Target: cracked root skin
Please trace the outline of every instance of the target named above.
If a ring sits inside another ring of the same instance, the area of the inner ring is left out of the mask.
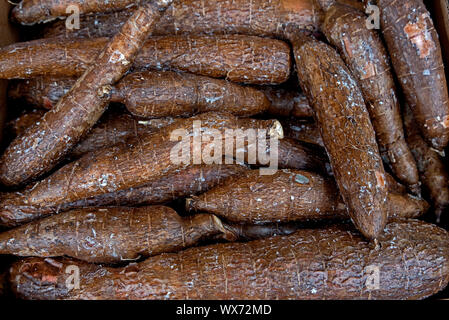
[[[313,117],[313,111],[308,102],[306,97],[301,93],[296,90],[288,90],[280,88],[266,87],[263,91],[271,103],[271,104],[268,110],[268,113],[273,115],[285,117],[304,118],[309,118]]]
[[[10,279],[13,290],[18,297],[28,299],[247,299],[422,299],[438,292],[447,285],[449,273],[449,236],[445,230],[424,222],[412,220],[406,222],[397,221],[388,225],[382,235],[378,238],[379,248],[368,242],[348,225],[336,225],[326,229],[300,230],[291,235],[243,243],[213,245],[188,249],[176,254],[163,254],[123,268],[111,268],[64,259],[52,259],[30,258],[15,263],[10,270]],[[80,268],[80,289],[68,290],[66,284],[69,274],[64,271],[70,264]],[[379,272],[379,286],[376,291],[366,286],[375,266]]]
[[[216,0],[212,1],[196,0],[183,0],[173,2],[154,30],[153,35],[184,34],[243,34],[278,38],[284,36],[283,30],[288,24],[302,29],[316,30],[321,19],[321,11],[314,0],[250,0]],[[68,30],[65,26],[65,21],[58,21],[46,28],[45,37],[57,36],[72,37],[110,37],[115,34],[130,15],[132,9],[108,14],[100,13],[81,17],[80,29]],[[104,10],[92,12],[100,12]]]
[[[1,224],[15,226],[40,217],[44,213],[35,211],[35,207],[49,207],[58,208],[61,203],[69,203],[88,198],[146,185],[164,176],[187,168],[193,165],[193,159],[184,163],[172,160],[172,153],[175,147],[181,148],[179,140],[171,140],[173,131],[186,133],[189,138],[193,133],[193,121],[201,121],[202,134],[203,140],[200,144],[200,153],[209,145],[209,139],[216,136],[217,130],[222,135],[222,139],[236,139],[226,134],[227,129],[265,129],[268,133],[273,127],[278,128],[278,122],[274,120],[254,120],[240,119],[226,113],[204,113],[194,117],[185,119],[181,118],[177,119],[170,125],[153,134],[147,134],[138,138],[131,146],[127,143],[114,146],[87,154],[79,159],[64,166],[53,174],[29,187],[30,193],[26,199],[25,204],[21,199],[18,207],[15,203],[15,197],[3,203],[7,205],[0,213]],[[191,155],[194,145],[191,138],[187,147]],[[231,154],[227,154],[227,150],[223,150],[223,155],[234,156],[234,149]]]
[[[89,208],[74,210],[55,215],[0,234],[0,254],[7,254],[19,256],[53,257],[66,256],[94,263],[122,263],[128,261],[169,252],[175,252],[197,244],[200,240],[222,235],[225,231],[220,221],[212,215],[204,214],[182,218],[171,208],[160,206],[151,206],[136,208],[113,207],[105,208]]]
[[[357,227],[367,238],[374,239],[381,234],[387,220],[387,188],[384,169],[377,144],[374,130],[360,89],[345,64],[336,51],[329,46],[316,40],[300,32],[293,40],[293,46],[299,77],[300,84],[315,112],[315,117],[321,133],[340,192],[347,206],[351,217]]]
[[[222,111],[229,112],[237,116],[251,116],[266,111],[271,106],[270,102],[263,92],[251,87],[243,86],[224,80],[183,73],[150,71],[151,72],[136,72],[126,76],[118,82],[111,92],[111,101],[125,104],[129,112],[138,117],[145,118],[176,117],[180,116],[187,117],[198,113],[212,111]],[[57,102],[76,82],[76,78],[62,78],[41,77],[16,82],[9,88],[8,97],[15,99],[24,99],[28,102],[39,107],[51,109]]]
[[[257,170],[245,171],[241,176],[229,180],[203,193],[188,200],[186,206],[188,210],[213,213],[229,221],[237,223],[255,224],[316,221],[349,218],[347,209],[341,198],[336,185],[330,178],[309,172],[296,170],[281,170],[270,176],[260,176]],[[415,218],[426,212],[429,207],[426,201],[404,194],[388,193],[388,211],[389,218]]]
[[[375,131],[381,153],[385,155],[388,163],[399,180],[419,193],[419,174],[413,156],[408,148],[404,138],[403,126],[400,107],[396,95],[396,90],[389,62],[388,55],[380,38],[375,30],[366,29],[366,16],[361,12],[345,5],[335,4],[329,8],[326,14],[322,29],[330,43],[336,47],[357,81],[363,94]]]
[[[80,14],[96,12],[106,12],[123,9],[130,7],[134,10],[140,1],[134,0],[116,0],[112,1],[104,0],[61,0],[44,0],[22,0],[12,11],[12,19],[25,25],[29,25],[46,22],[62,17],[70,15],[70,11],[68,11],[69,6],[73,5],[77,7]]]
[[[97,151],[115,145],[128,143],[131,145],[139,136],[155,132],[166,126],[174,122],[174,118],[165,118],[146,120],[139,120],[129,114],[115,110],[106,112],[89,132],[70,152],[67,156],[68,159],[76,159],[87,153]],[[30,127],[40,121],[41,117],[45,114],[45,110],[37,109],[22,115],[7,124],[8,136],[12,138],[24,133]]]
[[[104,42],[95,56],[95,64],[88,66],[70,90],[58,103],[55,107],[44,115],[38,124],[31,127],[22,135],[16,138],[7,149],[0,159],[0,182],[7,186],[20,185],[37,178],[53,169],[96,123],[103,113],[109,102],[109,88],[125,74],[131,66],[131,63],[166,7],[168,3],[161,6],[150,1],[138,9],[123,26],[120,32],[110,42]],[[17,60],[15,64],[21,64]]]
[[[435,208],[436,215],[438,220],[441,214],[449,205],[449,174],[441,156],[426,143],[420,134],[419,130],[416,126],[412,113],[409,106],[404,106],[404,121],[407,137],[407,141],[417,162],[423,187],[429,194]]]
[[[393,0],[376,0],[381,10],[381,27],[392,61],[393,66],[402,86],[407,102],[411,107],[415,118],[426,141],[437,150],[442,150],[449,142],[449,111],[448,90],[438,35],[435,29],[429,13],[421,0],[409,0],[405,1]]]
[[[134,61],[133,66],[134,70],[151,69],[180,71],[218,78],[225,78],[230,81],[254,84],[279,84],[284,82],[289,78],[291,65],[290,49],[287,43],[279,40],[240,35],[222,36],[176,36],[154,37],[149,39],[143,44]],[[94,67],[98,65],[97,56],[108,42],[109,38],[83,39],[73,39],[65,40],[57,39],[41,39],[11,45],[0,49],[0,78],[10,79],[17,78],[32,78],[40,76],[68,77],[79,76],[94,63]]]

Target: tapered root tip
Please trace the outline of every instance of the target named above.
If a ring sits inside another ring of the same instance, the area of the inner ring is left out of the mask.
[[[438,207],[435,209],[435,213],[436,223],[439,224],[441,223],[441,216],[443,212],[445,209],[446,208]]]
[[[275,120],[268,133],[270,137],[276,137],[279,139],[283,139],[284,137],[284,133],[283,128],[281,124],[278,120]]]

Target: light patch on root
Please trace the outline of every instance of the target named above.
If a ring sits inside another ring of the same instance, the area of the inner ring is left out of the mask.
[[[131,63],[126,59],[124,54],[121,52],[117,50],[116,49],[111,55],[109,59],[109,63],[113,63],[115,64],[120,62],[124,65],[127,65]]]
[[[281,4],[284,10],[289,11],[297,12],[301,12],[305,10],[313,10],[313,5],[311,1],[307,1],[287,0],[281,0]]]
[[[377,183],[377,187],[382,188],[380,189],[385,189],[386,187],[386,179],[384,174],[378,171],[375,172]]]
[[[352,58],[353,54],[352,45],[349,39],[347,38],[349,37],[344,37],[343,42],[344,40],[344,43],[345,49],[349,57]]]
[[[404,31],[409,39],[415,46],[418,50],[419,57],[422,59],[430,55],[432,51],[436,50],[436,46],[431,34],[430,30],[432,29],[432,26],[428,25],[428,21],[430,21],[430,17],[427,13],[423,13],[418,19],[416,23],[409,22],[404,28]]]
[[[278,120],[275,120],[273,125],[272,126],[269,130],[268,135],[271,137],[276,137],[279,139],[283,139],[284,137],[284,133],[282,125]]]
[[[445,116],[441,122],[441,124],[445,129],[449,127],[449,116]]]
[[[376,77],[376,68],[374,63],[368,63],[364,68],[364,73],[361,77],[362,80],[373,78],[375,75]]]

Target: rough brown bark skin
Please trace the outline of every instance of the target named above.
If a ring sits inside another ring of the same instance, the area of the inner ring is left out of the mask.
[[[241,165],[196,165],[162,177],[148,184],[124,190],[102,194],[95,196],[86,195],[77,200],[72,202],[68,202],[63,198],[47,202],[45,197],[51,196],[47,189],[52,189],[51,183],[47,188],[42,187],[30,188],[22,192],[18,192],[4,195],[1,201],[2,210],[8,211],[19,220],[10,221],[10,226],[19,225],[23,219],[31,220],[69,210],[87,207],[122,206],[130,206],[163,204],[181,198],[195,195],[206,191],[213,187],[222,183],[229,177],[240,175],[249,169]]]
[[[277,84],[285,82],[290,74],[291,60],[289,46],[283,41],[243,35],[223,36],[177,36],[155,37],[147,40],[135,58],[133,68],[139,70],[143,69],[172,70],[183,71],[216,78],[225,78],[230,81],[257,84]],[[108,38],[74,40],[44,39],[16,44],[0,49],[0,78],[31,78],[39,76],[72,77],[81,75],[89,67],[97,64],[96,58],[108,41]]]
[[[213,212],[229,221],[240,223],[255,223],[259,224],[277,222],[285,222],[305,220],[312,218],[324,218],[347,217],[346,206],[342,201],[336,188],[330,179],[320,175],[303,171],[285,170],[279,171],[271,176],[261,176],[258,170],[252,170],[243,175],[200,195],[187,200],[186,206],[188,210]]]
[[[141,135],[152,133],[174,122],[174,118],[165,118],[146,120],[140,120],[129,114],[113,110],[104,114],[93,128],[89,132],[70,152],[66,158],[73,159],[78,158],[87,153],[92,152],[115,145],[125,143],[131,140],[136,139]],[[9,137],[13,138],[23,133],[32,125],[39,121],[45,112],[45,110],[37,109],[24,114],[9,122],[6,127]]]
[[[267,87],[264,91],[267,97],[271,103],[268,113],[273,115],[286,117],[290,116],[298,118],[309,118],[313,117],[313,111],[308,102],[307,98],[301,93],[297,91],[293,90],[280,89],[271,87]]]
[[[360,1],[356,0],[316,0],[319,5],[323,11],[327,11],[332,5],[341,4],[348,6],[359,11],[365,11],[364,3]]]
[[[391,70],[388,54],[376,30],[371,30],[366,27],[366,15],[358,10],[342,4],[334,4],[327,10],[322,28],[323,32],[331,44],[336,47],[357,81],[363,94],[376,134],[378,144],[382,156],[390,166],[393,172],[398,179],[409,187],[414,194],[420,194],[420,186],[418,170],[414,159],[405,141],[400,106],[396,94],[396,89]]]
[[[415,118],[426,141],[435,149],[442,150],[449,142],[449,111],[448,90],[438,35],[435,29],[429,13],[421,0],[409,0],[405,1],[391,0],[376,0],[381,12],[381,27],[392,61],[393,66],[401,84],[407,103],[411,106]]]
[[[87,154],[79,159],[64,166],[53,174],[29,187],[33,195],[26,200],[35,206],[50,207],[57,207],[61,202],[69,203],[90,197],[146,185],[166,175],[189,167],[195,163],[192,156],[189,161],[181,162],[172,161],[172,153],[175,147],[179,147],[178,135],[171,136],[175,130],[185,130],[186,137],[191,137],[195,132],[193,128],[194,121],[201,121],[201,134],[202,142],[196,144],[202,154],[216,133],[220,133],[223,139],[233,141],[234,136],[230,136],[225,132],[229,129],[240,129],[245,130],[250,128],[265,129],[270,137],[277,137],[282,139],[282,128],[277,120],[254,120],[250,122],[245,119],[239,119],[229,114],[223,113],[204,113],[188,119],[176,119],[173,124],[163,128],[156,133],[140,136],[132,146],[122,144]],[[37,218],[41,215],[34,210],[30,213],[27,206],[19,209],[14,203],[10,208],[7,200],[0,214],[0,225],[15,226]],[[187,151],[193,154],[197,148],[190,138],[190,143],[187,144]],[[229,156],[234,156],[234,149],[230,155],[225,149],[222,155]]]
[[[127,144],[129,147],[136,143],[140,136],[149,133],[153,133],[171,124],[176,120],[172,118],[166,118],[147,120],[136,120],[132,116],[125,114],[108,113],[96,124],[90,132],[71,152],[68,156],[70,158],[78,158],[87,153],[92,152],[119,144]],[[307,145],[292,139],[283,139],[279,141],[278,151],[279,155],[279,168],[309,170],[317,172],[327,172],[328,160],[324,150]],[[269,145],[266,149],[266,156],[271,152]],[[312,143],[312,141],[303,140]],[[25,114],[24,116],[29,117]]]
[[[200,195],[187,200],[186,206],[188,210],[213,213],[230,221],[238,223],[252,223],[259,224],[279,222],[337,219],[348,219],[348,215],[346,207],[339,194],[338,189],[331,179],[314,173],[296,170],[282,170],[271,176],[260,176],[258,170],[247,172],[239,178],[235,178]],[[389,217],[415,218],[424,213],[428,210],[428,204],[423,200],[405,195],[395,194],[390,194],[388,199]]]
[[[293,139],[285,138],[278,141],[278,165],[280,169],[290,169],[309,170],[314,172],[327,173],[329,165],[325,152],[318,148],[313,148]],[[271,154],[272,150],[271,145],[268,145],[265,150],[267,155]],[[260,165],[260,164],[257,160],[257,164]]]
[[[419,128],[417,127],[409,106],[404,106],[404,122],[406,130],[407,141],[417,162],[423,187],[428,193],[435,208],[435,213],[438,221],[440,220],[440,216],[449,205],[449,174],[440,155],[426,143],[420,134]]]
[[[179,34],[243,34],[273,37],[284,37],[283,31],[286,26],[291,25],[303,29],[317,29],[321,16],[320,8],[316,5],[314,0],[273,0],[269,1],[261,0],[212,0],[207,1],[199,0],[181,0],[173,3],[154,31],[156,35]],[[130,11],[124,11],[108,15],[98,15],[83,17],[80,24],[81,29],[69,31],[65,27],[65,21],[52,27],[52,35],[61,34],[75,36],[90,36],[98,34],[102,36],[111,36],[116,33],[125,20]],[[22,23],[29,24],[55,18],[61,15],[66,16],[65,9],[55,12],[47,11],[45,16],[27,13],[39,5],[34,5],[24,9],[20,7],[14,8],[13,16]],[[99,6],[95,9],[84,10],[84,6],[80,6],[80,13],[95,13],[108,11]],[[124,9],[119,1],[114,9],[117,10]],[[69,1],[64,0],[65,5],[57,8],[64,8]]]
[[[111,101],[125,104],[130,113],[143,118],[157,118],[170,116],[174,117],[181,116],[190,116],[196,113],[212,111],[226,111],[238,116],[251,116],[266,111],[270,106],[270,102],[263,92],[251,87],[242,86],[228,81],[190,74],[184,74],[166,71],[168,72],[138,72],[125,76],[113,89],[111,93]],[[10,88],[8,96],[12,98],[23,98],[31,104],[46,108],[51,109],[76,81],[74,78],[59,79],[39,77],[15,82]]]
[[[231,232],[230,239],[232,234],[237,237],[238,241],[248,241],[262,239],[279,236],[294,234],[297,230],[301,228],[301,225],[296,223],[272,223],[263,225],[249,224],[234,224],[224,223],[223,226]]]
[[[170,252],[175,252],[195,245],[201,240],[210,238],[214,236],[227,234],[231,237],[235,237],[232,233],[224,228],[220,220],[213,215],[205,214],[182,218],[173,209],[162,206],[151,206],[136,208],[115,207],[94,209],[88,208],[75,210],[52,216],[0,234],[0,254],[6,254],[20,256],[51,257],[66,256],[93,263],[106,263],[110,264],[123,262]]]
[[[151,32],[153,27],[172,0],[154,0],[139,8],[123,26],[120,32],[110,41],[105,42],[95,57],[95,63],[89,66],[67,94],[59,101],[55,108],[46,113],[38,125],[33,126],[22,135],[14,140],[0,159],[0,182],[7,186],[19,185],[34,179],[51,170],[70,151],[98,120],[103,113],[109,102],[110,86],[120,79],[130,67],[137,53],[142,46],[145,39]],[[15,64],[21,64],[17,60]]]
[[[244,243],[232,243],[193,248],[177,253],[163,254],[123,268],[111,268],[65,259],[30,258],[15,263],[10,270],[10,279],[15,296],[26,299],[265,299],[423,299],[443,289],[449,280],[449,237],[446,231],[425,222],[411,220],[393,222],[386,227],[384,232],[379,238],[379,248],[368,242],[348,225],[338,225],[323,229],[305,229],[288,236],[276,237]],[[64,271],[70,264],[80,267],[80,289],[67,290],[66,281],[70,275]],[[375,288],[369,285],[374,266],[379,272],[379,286]]]
[[[39,77],[35,78],[22,80],[11,80],[8,89],[8,98],[12,100],[12,101],[21,100],[33,106],[49,110],[55,107],[57,103],[70,89],[76,82],[77,78],[65,78],[43,77]],[[114,97],[115,90],[111,90],[111,97]]]
[[[322,139],[320,131],[317,125],[313,120],[307,119],[288,118],[280,120],[284,130],[284,135],[289,138],[324,147],[324,143]]]
[[[375,135],[363,97],[355,80],[343,61],[335,50],[326,44],[317,41],[303,33],[297,32],[292,38],[294,52],[300,84],[314,110],[316,121],[320,129],[323,141],[330,159],[331,166],[342,196],[348,208],[350,216],[359,230],[368,238],[375,239],[381,234],[387,220],[387,191],[384,168],[377,144]]]
[[[83,140],[78,143],[70,152],[68,157],[73,159],[81,157],[85,154],[106,148],[115,145],[124,144],[128,141],[138,139],[139,136],[157,132],[160,129],[169,125],[175,121],[171,118],[166,118],[147,120],[139,120],[131,115],[123,113],[119,114],[115,112],[109,112],[106,116],[102,117],[86,136]]]
[[[52,0],[48,1],[44,0],[23,0],[12,10],[11,17],[14,20],[25,25],[30,25],[54,20],[58,18],[70,15],[67,11],[67,9],[70,5],[74,5],[78,7],[80,13],[107,12],[120,10],[130,7],[134,10],[136,5],[138,5],[140,1],[136,0],[116,0],[112,1],[104,0],[96,0],[92,1],[86,0],[63,0],[56,1]]]
[[[173,72],[159,72],[157,73],[134,73],[128,76],[117,85],[117,98],[112,100],[125,104],[129,112],[137,116],[145,118],[155,118],[171,116],[190,116],[197,113],[212,111],[222,111],[229,112],[237,116],[247,117],[266,111],[271,104],[263,93],[253,88],[241,86],[228,81],[189,74],[181,74]]]
[[[129,206],[157,204],[166,203],[180,198],[192,196],[205,192],[211,188],[224,182],[227,178],[242,175],[249,169],[243,165],[194,165],[159,178],[152,182],[141,186],[94,196],[84,195],[74,202],[67,202],[63,195],[58,200],[52,199],[53,195],[52,188],[59,188],[58,184],[50,180],[45,184],[29,188],[21,192],[4,194],[0,203],[0,208],[10,218],[6,218],[5,223],[11,226],[19,225],[26,221],[76,208],[106,206]],[[310,170],[318,172],[325,172],[325,160],[313,150],[293,141],[288,143],[288,139],[279,140],[280,146],[279,151],[279,168],[305,170]]]
[[[403,194],[407,193],[407,188],[396,180],[394,177],[387,173],[386,174],[386,178],[388,186],[388,189],[390,193],[392,192],[394,193]]]
[[[96,207],[103,206],[133,206],[145,204],[160,204],[165,203],[189,196],[191,196],[205,192],[215,186],[219,185],[231,177],[243,175],[249,169],[245,166],[241,165],[196,165],[160,178],[149,184],[143,186],[87,198],[71,203],[61,205],[59,209],[64,211],[68,208]]]
[[[5,138],[11,141],[19,135],[26,131],[30,127],[40,120],[45,113],[45,110],[39,109],[34,109],[29,112],[24,112],[18,117],[6,123],[5,128]]]

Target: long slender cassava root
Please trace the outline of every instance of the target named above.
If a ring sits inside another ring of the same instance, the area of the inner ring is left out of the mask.
[[[123,268],[110,268],[67,259],[30,258],[17,262],[11,267],[9,280],[13,291],[17,297],[25,299],[245,299],[423,299],[436,293],[445,287],[449,279],[449,234],[444,230],[422,221],[410,220],[393,222],[386,226],[384,233],[378,237],[379,244],[377,248],[365,240],[348,225],[337,225],[323,229],[305,229],[288,236],[276,237],[244,243],[234,243],[213,245],[188,249],[179,253],[163,254]],[[65,271],[70,265],[79,267],[80,287],[70,290],[66,284],[71,274]],[[374,287],[370,281],[374,271],[380,278]]]
[[[9,254],[19,256],[29,256],[48,257],[67,256],[94,263],[119,263],[169,252],[173,252],[193,246],[201,240],[218,236],[234,240],[234,235],[224,227],[218,218],[212,215],[205,214],[182,218],[172,209],[164,206],[150,206],[148,207],[132,208],[116,207],[93,209],[88,208],[69,211],[27,224],[0,234],[0,254]]]
[[[182,34],[197,34],[201,33],[214,34],[243,34],[274,37],[284,37],[284,28],[288,25],[292,25],[301,29],[316,29],[320,20],[321,12],[313,0],[273,0],[268,2],[263,0],[253,0],[249,2],[245,0],[236,0],[232,1],[222,0],[207,1],[197,0],[183,0],[175,2],[168,8],[167,12],[155,28],[153,35]],[[77,4],[81,14],[107,12],[126,9],[128,4],[135,4],[136,1],[76,0],[45,1],[25,0],[13,10],[12,17],[23,24],[32,24],[52,20],[62,16],[68,16],[66,9],[68,5]],[[96,33],[101,33],[105,36],[112,36],[116,33],[132,12],[132,9],[101,18],[101,15],[83,17],[80,23],[81,29],[67,30],[63,24],[52,26],[52,32],[59,33],[73,32],[78,36],[83,35],[88,36]]]
[[[130,67],[138,51],[158,20],[172,0],[157,0],[148,2],[137,10],[123,26],[120,32],[110,41],[106,41],[100,45],[98,52],[94,55],[95,63],[87,67],[72,88],[58,103],[55,108],[46,113],[38,124],[32,127],[12,142],[0,159],[0,182],[7,186],[19,185],[34,179],[49,171],[63,159],[65,155],[69,152],[97,121],[103,113],[109,101],[110,86],[120,79]],[[14,64],[20,64],[17,60]]]
[[[238,116],[250,116],[267,111],[271,103],[262,92],[250,87],[246,87],[224,80],[189,74],[184,74],[172,72],[136,72],[124,77],[111,91],[111,101],[125,104],[129,112],[138,117],[147,118],[190,116],[196,113],[211,111],[226,111]],[[77,80],[73,78],[58,79],[50,78],[36,78],[17,82],[9,88],[9,98],[21,98],[34,105],[51,109]]]
[[[297,32],[291,36],[300,84],[314,110],[316,120],[320,130],[341,195],[357,228],[368,238],[374,239],[380,235],[386,223],[387,217],[387,191],[384,168],[377,144],[374,130],[361,92],[355,80],[341,58],[335,50],[326,44],[319,42],[304,33]]]
[[[408,143],[417,163],[424,189],[430,197],[434,206],[437,221],[439,221],[441,215],[445,209],[449,207],[449,175],[444,162],[440,155],[425,142],[420,133],[419,128],[416,127],[414,119],[410,108],[407,104],[404,108],[404,121]]]
[[[212,36],[170,36],[149,38],[143,45],[136,57],[133,64],[134,69],[178,70],[216,78],[224,78],[236,82],[259,84],[277,84],[285,82],[289,78],[291,65],[289,45],[282,41],[242,35]],[[79,40],[44,39],[21,43],[17,43],[0,49],[0,78],[8,79],[21,78],[31,78],[39,76],[47,76],[66,77],[79,76],[94,63],[97,64],[96,57],[108,42],[108,38],[96,38],[98,39]],[[132,67],[130,62],[127,67]]]
[[[131,145],[119,145],[87,154],[79,159],[64,166],[53,174],[30,187],[31,194],[27,194],[23,210],[18,210],[16,203],[16,197],[13,197],[13,205],[9,208],[8,200],[3,204],[7,204],[0,213],[1,224],[15,226],[40,217],[43,214],[34,210],[30,213],[27,205],[56,208],[62,203],[70,203],[87,198],[146,185],[167,175],[189,167],[199,160],[201,164],[210,161],[206,157],[212,141],[223,144],[218,149],[223,156],[233,157],[235,153],[236,140],[241,136],[229,130],[261,129],[263,133],[274,140],[283,137],[282,128],[277,120],[257,120],[239,119],[229,114],[223,113],[204,113],[191,118],[175,120],[172,124],[152,134],[141,136]],[[235,149],[229,150],[225,147],[227,143],[233,143]],[[201,140],[192,139],[192,135]],[[183,141],[178,141],[179,137],[183,137]],[[179,152],[181,148],[184,155]],[[269,140],[266,145],[271,145]]]
[[[393,0],[377,0],[376,2],[381,11],[381,27],[392,61],[393,66],[401,84],[406,99],[411,108],[425,140],[433,147],[438,150],[442,150],[449,142],[449,104],[448,91],[441,50],[437,32],[434,27],[431,17],[422,0],[409,0],[405,2]]]
[[[36,207],[35,210],[41,214],[48,212],[57,212],[56,210],[64,211],[73,208],[115,206],[133,206],[145,204],[160,204],[169,202],[177,199],[202,193],[217,185],[223,183],[227,178],[244,174],[245,171],[250,170],[246,166],[240,165],[196,165],[177,172],[160,178],[151,183],[142,186],[86,198],[70,203],[61,202],[57,207]],[[24,197],[23,193],[20,198],[16,198],[17,206]],[[29,210],[33,210],[30,205]],[[11,203],[13,199],[10,197]]]
[[[327,10],[322,29],[329,42],[337,48],[356,79],[363,94],[375,131],[381,155],[386,159],[396,177],[410,188],[414,193],[419,194],[419,176],[415,161],[405,141],[399,103],[396,94],[396,90],[389,62],[389,57],[377,32],[366,27],[366,14],[348,6],[340,4],[334,4]]]
[[[230,221],[238,223],[247,223],[260,224],[267,223],[335,219],[349,219],[347,208],[340,197],[337,186],[331,179],[314,173],[295,170],[282,170],[271,176],[260,176],[258,171],[249,171],[239,177],[228,181],[204,193],[187,200],[187,209],[196,211],[213,213]],[[428,204],[423,200],[406,195],[390,193],[388,197],[388,214],[390,219],[396,217],[415,218],[428,211]]]

